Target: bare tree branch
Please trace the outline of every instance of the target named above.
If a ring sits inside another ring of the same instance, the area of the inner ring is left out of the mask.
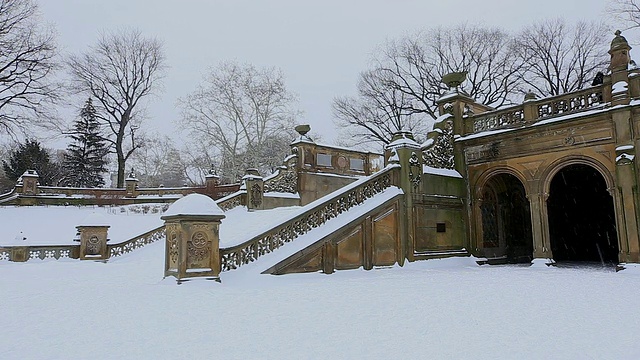
[[[283,75],[279,70],[272,68],[258,69],[251,65],[244,65],[228,62],[211,69],[202,84],[192,93],[180,101],[180,105],[183,109],[183,122],[193,131],[194,137],[201,144],[205,143],[216,149],[220,161],[214,161],[224,181],[236,181],[249,166],[257,168],[265,175],[281,164],[284,157],[288,152],[290,142],[293,136],[294,119],[298,112],[293,108],[295,98],[286,88]]]
[[[53,72],[59,68],[56,58],[56,48],[53,31],[49,29],[41,29],[37,4],[30,0],[0,0],[0,130],[12,136],[19,132],[27,133],[33,125],[45,126],[51,124],[52,116],[52,106],[60,99],[60,86],[53,81]]]
[[[73,82],[72,87],[78,92],[86,93],[98,100],[97,108],[101,118],[112,133],[111,141],[117,158],[118,168],[117,187],[124,187],[124,182],[126,161],[142,144],[138,131],[140,127],[140,101],[150,95],[161,85],[159,83],[164,74],[165,60],[161,42],[153,38],[146,38],[137,30],[103,35],[96,45],[83,54],[71,56],[66,60]]]
[[[519,52],[519,56],[526,66],[522,67],[520,74],[523,81],[521,92],[532,90],[540,96],[551,96],[573,91],[580,89],[590,84],[598,71],[604,71],[607,67],[608,61],[607,54],[606,27],[601,23],[578,22],[573,29],[560,19],[556,19],[535,24],[524,29],[516,38],[516,47]]]

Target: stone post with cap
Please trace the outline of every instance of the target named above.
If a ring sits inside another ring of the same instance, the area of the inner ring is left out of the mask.
[[[247,194],[247,207],[248,211],[259,210],[264,209],[264,179],[259,173],[257,169],[247,169],[246,174],[242,178],[244,182],[246,188]]]
[[[125,180],[126,197],[134,198],[137,197],[138,193],[138,181],[140,181],[136,178],[134,170],[132,169],[130,173],[126,179]]]
[[[108,229],[110,225],[102,215],[94,212],[88,216],[76,227],[80,237],[80,251],[79,258],[82,260],[105,260],[109,258],[108,245],[107,247],[108,235]]]
[[[164,276],[174,276],[179,284],[189,278],[205,278],[219,281],[219,275],[221,271],[221,260],[219,248],[219,229],[221,222],[225,215],[216,202],[206,195],[198,194],[189,194],[172,204],[160,219],[165,221],[166,232],[165,265]]]

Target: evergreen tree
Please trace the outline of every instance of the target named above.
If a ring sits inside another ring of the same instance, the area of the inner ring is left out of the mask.
[[[15,181],[27,170],[35,170],[39,176],[39,183],[42,185],[56,185],[60,177],[61,170],[59,164],[52,161],[50,155],[47,150],[41,147],[39,142],[31,139],[27,139],[24,144],[19,144],[18,148],[10,152],[8,162],[3,160],[3,170],[7,178]]]
[[[103,187],[105,183],[102,175],[107,171],[106,164],[106,155],[109,150],[104,137],[101,136],[100,127],[91,98],[89,98],[81,110],[79,119],[75,122],[74,129],[70,136],[74,141],[68,146],[64,161],[65,173],[64,185],[78,187]]]

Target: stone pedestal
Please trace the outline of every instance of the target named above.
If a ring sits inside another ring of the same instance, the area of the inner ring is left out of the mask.
[[[248,169],[246,174],[243,178],[245,185],[247,193],[247,207],[248,211],[259,210],[264,209],[264,181],[263,177],[261,177],[256,169]]]
[[[80,233],[80,260],[103,260],[109,258],[107,243],[108,240],[107,235],[109,226],[78,226],[77,228]]]
[[[38,182],[39,176],[35,170],[28,170],[23,173],[21,177],[22,191],[21,191],[23,195],[38,195]]]
[[[199,194],[190,194],[172,204],[162,217],[165,222],[166,230],[165,266],[164,276],[174,276],[180,284],[184,279],[201,277],[218,280],[221,269],[219,246],[219,228],[221,221],[225,216],[223,212],[213,200],[207,196]]]
[[[138,193],[138,181],[139,181],[135,176],[133,170],[125,180],[126,197],[130,197],[133,198],[137,197]]]

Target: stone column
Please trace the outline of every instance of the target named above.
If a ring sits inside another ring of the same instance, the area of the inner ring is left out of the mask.
[[[635,160],[636,155],[634,146],[628,145],[626,146],[618,146],[616,149],[616,170],[617,192],[611,191],[616,210],[617,226],[617,232],[619,240],[619,259],[620,263],[640,263],[640,239],[637,216],[629,216],[638,213],[637,190],[637,182],[638,174],[636,173]],[[620,198],[616,200],[616,196]]]
[[[110,226],[101,214],[93,213],[86,218],[76,227],[80,236],[80,251],[79,258],[82,260],[104,260],[109,258],[108,245],[107,247],[108,235],[108,229]]]
[[[39,176],[35,170],[28,170],[23,173],[21,177],[22,187],[22,195],[38,195],[38,184]]]
[[[132,170],[127,178],[125,179],[126,197],[129,197],[134,198],[138,196],[138,181],[139,181],[135,176],[135,174],[133,170]]]
[[[211,169],[207,175],[205,177],[205,181],[206,193],[214,198],[217,198],[217,188],[220,182],[220,177]]]
[[[550,247],[548,224],[548,218],[546,210],[546,202],[549,195],[547,194],[536,193],[527,195],[530,205],[531,222],[532,226],[533,248],[533,259],[532,264],[536,265],[543,264],[549,265],[554,263]]]
[[[405,219],[399,223],[401,238],[401,248],[399,252],[398,261],[399,265],[403,265],[406,257],[411,261],[415,258],[413,253],[415,232],[412,193],[421,193],[422,170],[422,155],[419,144],[414,140],[413,135],[409,132],[402,131],[395,133],[390,144],[385,147],[386,153],[390,154],[389,163],[397,162],[401,165],[399,183],[394,184],[402,188],[405,194],[404,201],[404,209],[400,209],[401,213],[400,219]]]
[[[200,194],[190,194],[171,205],[161,218],[165,221],[166,233],[165,264],[164,276],[174,276],[179,284],[187,278],[205,278],[219,281],[219,275],[221,271],[221,261],[219,249],[219,228],[221,220],[225,217],[224,213],[210,197]]]
[[[247,193],[247,207],[248,211],[260,210],[264,209],[264,181],[263,177],[261,177],[256,169],[248,169],[246,175],[242,178],[245,184],[246,189]]]

